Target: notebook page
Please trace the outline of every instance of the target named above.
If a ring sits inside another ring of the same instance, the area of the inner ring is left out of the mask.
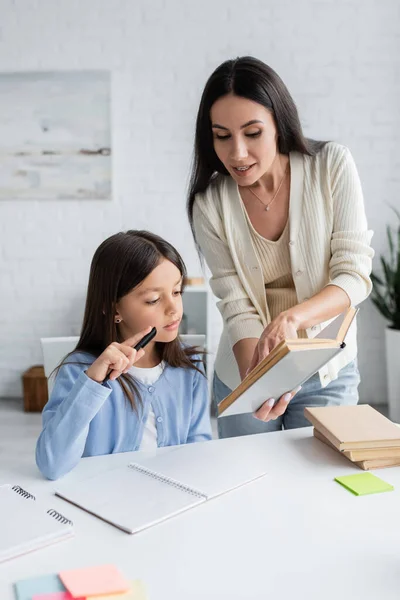
[[[13,490],[11,485],[0,486],[0,562],[25,553],[72,535],[73,531],[72,524],[68,523],[64,524],[47,514],[47,510],[40,502],[24,497]]]
[[[167,452],[149,457],[139,457],[134,463],[167,477],[177,480],[191,488],[201,490],[209,498],[222,494],[254,480],[266,474],[268,467],[268,457],[261,455],[253,436],[245,436],[237,438],[232,438],[182,445],[169,448]]]
[[[205,496],[198,494],[192,493],[139,471],[124,466],[95,476],[79,482],[61,483],[56,491],[57,495],[75,504],[108,522],[130,533],[135,533],[207,500]]]

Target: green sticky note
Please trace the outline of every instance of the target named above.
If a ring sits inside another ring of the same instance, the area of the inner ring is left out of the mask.
[[[343,476],[334,478],[336,481],[354,494],[358,496],[389,491],[393,491],[395,487],[369,472],[356,474]]]

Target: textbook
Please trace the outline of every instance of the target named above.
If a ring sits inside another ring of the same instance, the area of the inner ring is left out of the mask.
[[[378,469],[382,468],[400,466],[400,448],[393,447],[395,448],[377,448],[369,450],[347,451],[339,452],[343,455],[349,460],[359,467],[364,470]],[[338,449],[320,432],[314,428],[313,433],[315,438],[319,440],[338,453]]]
[[[138,457],[136,461],[120,467],[80,479],[72,473],[61,482],[56,490],[56,495],[130,534],[138,532],[259,478],[266,474],[267,458],[255,454],[251,439],[241,438],[240,442],[233,438],[173,446],[153,456]]]
[[[400,447],[393,447],[365,449],[343,451],[342,454],[352,462],[358,463],[359,462],[395,460],[400,464]],[[321,432],[314,428],[313,432],[315,437],[327,445],[337,450]]]
[[[368,404],[359,405],[316,407],[306,407],[303,414],[314,426],[335,448],[341,452],[347,451],[379,449],[386,449],[386,458],[391,457],[391,449],[400,447],[400,428],[395,424]]]
[[[294,390],[300,386],[317,372],[344,349],[346,335],[358,311],[352,307],[336,318],[314,338],[302,339],[285,339],[262,361],[251,371],[235,390],[219,403],[218,410],[218,416],[226,416],[245,413],[253,413],[259,409],[264,402],[270,398],[277,400],[286,393]]]
[[[48,545],[68,538],[73,535],[72,522],[55,510],[45,508],[36,500],[34,496],[19,486],[15,485],[1,485],[0,490],[0,562],[13,558]]]

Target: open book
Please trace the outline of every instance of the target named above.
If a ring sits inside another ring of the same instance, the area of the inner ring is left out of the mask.
[[[47,510],[37,502],[34,496],[17,485],[1,485],[0,490],[0,562],[7,560],[73,536],[72,522],[53,509]]]
[[[311,339],[285,339],[262,361],[254,368],[231,394],[221,401],[218,407],[218,416],[225,416],[246,413],[252,413],[258,410],[263,403],[270,398],[277,400],[284,394],[293,390],[300,386],[342,351],[345,346],[345,337],[359,309],[350,308],[335,319],[317,336]]]
[[[252,440],[243,438],[239,441],[232,439],[220,440],[175,446],[153,456],[138,457],[136,462],[98,474],[80,479],[72,474],[68,475],[55,491],[57,495],[96,516],[130,534],[138,532],[256,479],[266,474],[266,457],[259,456],[253,449]]]

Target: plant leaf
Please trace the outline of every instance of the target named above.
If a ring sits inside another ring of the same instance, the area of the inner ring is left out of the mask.
[[[375,274],[377,273],[372,272],[370,276],[372,281],[374,285],[379,284],[377,285],[383,286],[384,284],[383,280],[377,275]]]
[[[391,208],[399,220],[399,224],[397,228],[397,232],[387,225],[386,229],[389,249],[389,257],[387,260],[383,254],[380,258],[382,269],[382,274],[371,273],[371,280],[373,284],[373,289],[371,295],[371,300],[382,315],[389,321],[394,329],[400,329],[400,211],[391,205]]]
[[[395,266],[394,263],[394,246],[391,227],[388,224],[386,229],[387,233],[387,236],[389,244],[390,258],[390,264],[393,270]]]

